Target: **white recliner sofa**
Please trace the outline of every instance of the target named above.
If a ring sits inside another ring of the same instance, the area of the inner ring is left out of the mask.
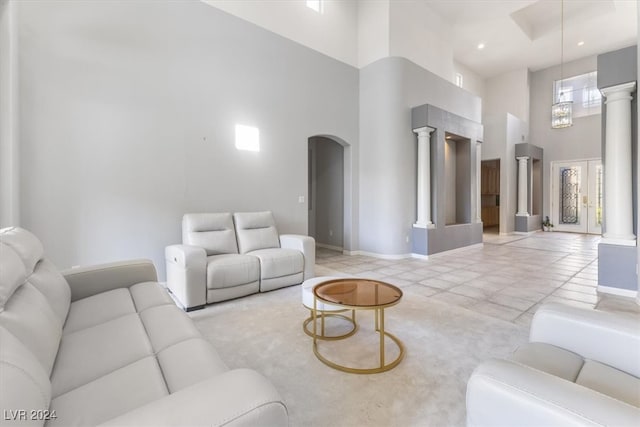
[[[466,401],[468,426],[636,426],[640,424],[640,316],[591,310],[556,304],[544,304],[535,313],[530,332],[530,342],[518,348],[509,360],[494,359],[481,364],[468,380]]]
[[[288,420],[287,409],[280,396],[269,381],[256,372],[247,369],[229,370],[211,345],[202,337],[189,317],[175,305],[166,291],[156,281],[156,272],[152,262],[145,260],[131,261],[69,270],[61,274],[44,255],[41,243],[32,233],[20,228],[0,229],[0,401],[1,425],[122,426],[219,425],[232,426],[272,425],[287,426]]]
[[[305,280],[314,276],[315,258],[315,240],[309,236],[295,235],[278,235],[272,213],[266,211],[245,213],[215,213],[185,214],[182,221],[182,244],[168,246],[165,251],[167,274],[167,286],[186,311],[198,309],[208,304],[301,283]]]

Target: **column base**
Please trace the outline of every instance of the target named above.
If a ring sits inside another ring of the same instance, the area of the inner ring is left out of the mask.
[[[530,214],[526,212],[520,212],[515,214],[517,215],[515,216],[519,216],[526,217],[530,216]]]
[[[435,228],[435,224],[432,223],[432,222],[429,222],[425,223],[415,223],[413,224],[413,228],[417,228],[430,229]]]
[[[636,246],[636,236],[632,234],[628,235],[614,235],[609,233],[605,233],[602,238],[600,242],[606,244],[628,246]]]

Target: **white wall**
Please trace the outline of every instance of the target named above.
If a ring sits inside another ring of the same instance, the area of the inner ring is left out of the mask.
[[[485,79],[480,76],[476,73],[464,65],[459,62],[454,60],[453,64],[454,74],[452,81],[455,83],[455,74],[459,73],[463,75],[463,89],[464,89],[477,96],[484,99],[485,95]]]
[[[408,59],[435,74],[448,81],[453,81],[454,72],[453,59],[453,50],[448,40],[450,29],[445,20],[429,7],[426,2],[418,1],[390,1],[390,56],[398,56]]]
[[[201,0],[204,2],[227,12],[324,54],[354,66],[358,66],[358,5],[356,1],[323,1],[323,14],[321,14],[306,6],[306,0],[269,1],[259,0]]]
[[[0,227],[20,225],[19,150],[18,111],[18,98],[17,23],[15,17],[15,3],[8,0],[0,0]]]
[[[525,122],[529,122],[530,94],[529,72],[528,69],[518,69],[487,79],[484,84],[483,115],[504,114],[509,113]]]
[[[377,61],[360,70],[360,187],[359,243],[361,251],[396,256],[410,254],[412,249],[410,238],[416,218],[416,164],[417,148],[416,137],[412,130],[411,108],[425,104],[429,104],[476,122],[481,121],[481,101],[477,97],[404,58],[392,57]]]
[[[20,53],[22,202],[24,226],[34,231],[43,241],[48,254],[59,267],[138,257],[152,258],[164,277],[164,246],[180,241],[180,220],[185,212],[210,212],[272,210],[280,231],[307,234],[307,203],[298,203],[298,196],[307,196],[307,163],[308,137],[315,135],[337,135],[350,146],[345,150],[357,157],[358,131],[358,70],[199,2],[148,2],[144,1],[40,2],[19,2]],[[233,144],[235,123],[256,126],[260,131],[260,152],[238,151]],[[357,203],[357,187],[347,194]]]
[[[551,195],[550,166],[550,161],[601,158],[601,114],[573,119],[573,126],[562,129],[551,129],[551,107],[553,103],[553,81],[560,78],[560,67],[556,66],[531,73],[531,119],[530,124],[531,136],[530,143],[542,147],[544,151],[543,176],[543,216],[550,215],[550,199]],[[573,76],[597,70],[597,56],[592,56],[564,64],[564,77]]]
[[[358,4],[358,66],[361,68],[375,61],[389,56],[390,17],[389,13],[390,5],[390,0],[361,0]]]

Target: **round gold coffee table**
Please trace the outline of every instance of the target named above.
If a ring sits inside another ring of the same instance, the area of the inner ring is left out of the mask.
[[[370,374],[388,371],[398,365],[404,357],[405,349],[401,341],[396,337],[384,329],[384,309],[396,305],[402,297],[403,293],[399,288],[390,284],[375,280],[351,278],[342,278],[321,283],[314,288],[313,333],[313,349],[317,358],[327,365],[335,369],[350,373]],[[372,368],[359,368],[343,366],[331,361],[321,354],[318,349],[318,342],[321,337],[317,333],[317,320],[318,312],[321,318],[326,314],[317,310],[318,302],[326,303],[354,310],[374,310],[375,322],[375,329],[379,334],[379,366]],[[391,362],[385,364],[385,336],[389,337],[399,347],[399,355]]]

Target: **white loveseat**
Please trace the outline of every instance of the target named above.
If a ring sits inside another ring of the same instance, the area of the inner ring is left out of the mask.
[[[531,325],[530,342],[520,347],[508,360],[494,359],[481,364],[473,373],[467,385],[467,425],[473,426],[637,426],[640,422],[640,317],[629,314],[613,313],[546,303],[537,310]]]
[[[168,246],[165,251],[167,274],[167,286],[187,311],[198,309],[207,304],[267,291],[301,283],[314,275],[315,257],[315,240],[309,236],[295,235],[278,235],[272,213],[266,211],[243,213],[205,213],[184,215],[182,223],[182,244]]]
[[[62,425],[66,426],[95,425],[131,426],[206,425],[288,425],[287,409],[275,388],[258,373],[247,369],[229,370],[209,343],[203,338],[187,315],[175,305],[168,294],[156,281],[156,270],[150,261],[142,260],[73,269],[61,274],[43,254],[43,246],[34,235],[21,228],[0,229],[0,401],[1,425]]]

